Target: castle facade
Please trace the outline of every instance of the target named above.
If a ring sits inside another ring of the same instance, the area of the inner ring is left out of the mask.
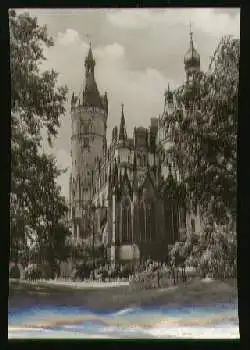
[[[70,177],[70,221],[72,228],[72,237],[73,241],[85,243],[92,239],[92,244],[104,244],[108,259],[113,262],[130,262],[148,258],[159,260],[166,260],[169,246],[182,239],[186,231],[201,232],[201,222],[198,208],[190,208],[185,201],[181,201],[174,191],[172,184],[180,181],[181,175],[176,166],[170,160],[169,153],[173,145],[171,125],[168,121],[175,109],[174,93],[168,88],[165,94],[164,110],[158,118],[151,118],[151,122],[148,128],[139,126],[134,128],[132,137],[128,136],[126,130],[126,117],[123,104],[121,110],[120,125],[113,128],[111,141],[108,147],[107,142],[108,100],[106,91],[103,97],[99,92],[95,78],[95,61],[90,44],[89,52],[85,60],[85,88],[80,98],[72,94],[71,105],[72,135],[71,142],[72,171]],[[190,47],[184,58],[186,76],[185,87],[192,87],[194,75],[200,68],[200,57],[194,46],[191,32],[190,37]]]

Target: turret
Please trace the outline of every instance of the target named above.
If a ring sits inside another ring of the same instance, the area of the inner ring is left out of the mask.
[[[98,90],[97,85],[95,79],[94,71],[95,65],[95,60],[94,60],[91,46],[91,42],[90,44],[89,51],[87,56],[85,60],[85,88],[83,92],[83,105],[89,107],[96,107],[103,108],[103,105],[100,94]]]
[[[167,90],[166,90],[164,95],[165,97],[165,108],[170,107],[168,106],[173,105],[173,93],[170,89],[169,83],[168,86]]]
[[[199,72],[200,70],[200,56],[196,49],[194,47],[193,38],[193,34],[190,29],[190,46],[184,58],[184,62],[186,74],[186,78],[187,82],[191,82],[193,80],[195,73]]]
[[[112,143],[116,143],[118,136],[118,129],[116,125],[112,130]]]
[[[194,97],[199,89],[199,83],[197,79],[195,79],[197,73],[200,72],[200,56],[196,49],[194,47],[193,38],[193,34],[190,29],[190,47],[184,58],[185,69],[186,73],[186,83],[184,87],[183,93],[183,97],[185,105],[185,107],[188,111],[192,105],[192,101]]]
[[[121,120],[120,124],[119,135],[119,144],[124,144],[127,138],[126,130],[125,125],[124,108],[124,104],[122,104]]]
[[[107,114],[108,112],[108,100],[107,93],[106,90],[103,98],[104,106],[104,107],[106,111]]]

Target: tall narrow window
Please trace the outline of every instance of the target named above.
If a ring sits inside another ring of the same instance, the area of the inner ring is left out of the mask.
[[[147,205],[144,201],[144,234],[143,238],[146,243],[147,240],[147,232],[148,228],[147,215]]]
[[[130,243],[132,238],[132,231],[131,212],[131,206],[130,201],[131,200],[127,199],[123,202],[122,207],[122,242],[125,243]]]
[[[145,208],[146,208],[145,212],[146,216],[145,218],[146,222],[145,239],[146,241],[150,240],[150,211],[149,207],[150,209],[150,204],[149,199],[145,204]]]
[[[143,202],[141,200],[139,207],[139,241],[142,241],[144,237],[145,233],[145,229],[144,208]]]
[[[195,221],[192,217],[191,222],[191,227],[192,233],[195,233]]]
[[[155,236],[155,202],[153,201],[151,201],[150,207],[149,211],[150,209],[150,219],[149,217],[150,223],[150,240],[153,240]]]

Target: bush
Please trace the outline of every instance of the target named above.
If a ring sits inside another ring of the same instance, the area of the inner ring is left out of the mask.
[[[83,264],[77,266],[75,270],[72,274],[72,279],[74,280],[78,280],[76,279],[82,280],[86,279],[90,277],[91,269],[92,271],[91,266],[90,267],[87,263],[83,263]]]
[[[209,233],[205,231],[205,235],[201,235],[198,241],[192,247],[185,261],[185,265],[187,265],[195,267],[199,273],[201,277],[205,277],[208,275],[213,278],[220,279],[235,278],[237,274],[237,260],[236,262],[237,249],[236,232],[231,230],[225,226],[215,226]]]
[[[9,273],[9,277],[11,278],[20,279],[20,270],[18,266],[16,265],[15,265],[11,267]]]
[[[49,264],[44,264],[40,266],[41,274],[42,274],[42,278],[47,279],[52,279],[54,277],[53,274],[52,268],[51,268]]]
[[[30,265],[25,269],[24,278],[28,280],[36,280],[41,279],[43,274],[41,269],[38,265],[32,264],[34,265]]]

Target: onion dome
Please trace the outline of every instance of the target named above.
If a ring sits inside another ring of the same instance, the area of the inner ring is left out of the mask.
[[[194,48],[193,39],[193,34],[194,33],[190,32],[190,47],[185,56],[184,55],[184,59],[185,69],[193,68],[195,67],[199,68],[200,66],[200,56],[196,49]]]

